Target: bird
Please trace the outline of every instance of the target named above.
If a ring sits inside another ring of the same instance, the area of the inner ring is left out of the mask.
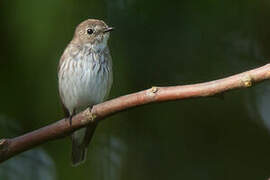
[[[110,33],[114,28],[107,25],[104,21],[96,19],[87,19],[80,23],[76,28],[72,39],[65,49],[59,61],[58,70],[58,80],[59,94],[65,115],[70,120],[70,124],[72,124],[72,117],[86,108],[102,102],[108,97],[113,81],[112,60],[108,44]],[[98,123],[94,123],[73,132],[71,135],[72,146],[71,151],[71,162],[72,166],[76,166],[84,162],[86,158],[88,144],[89,144]]]

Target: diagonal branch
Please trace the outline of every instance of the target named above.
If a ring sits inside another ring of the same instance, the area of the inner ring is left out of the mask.
[[[138,106],[155,102],[167,101],[191,98],[212,96],[221,93],[234,89],[251,87],[255,83],[270,79],[270,64],[267,65],[242,73],[225,78],[209,82],[190,85],[163,87],[156,87],[116,98],[94,106],[91,110],[89,108],[73,117],[72,123],[71,127],[68,120],[63,119],[39,129],[17,137],[8,139],[0,139],[0,163],[22,152],[49,141],[65,137],[75,130],[89,124],[99,121],[116,113]]]

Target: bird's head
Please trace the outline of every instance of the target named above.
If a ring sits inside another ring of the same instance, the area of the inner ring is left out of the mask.
[[[84,21],[77,26],[74,34],[73,41],[79,43],[84,46],[90,46],[94,48],[95,49],[103,49],[107,46],[107,42],[109,38],[110,33],[114,28],[107,26],[105,22],[101,20],[92,19],[88,19]]]

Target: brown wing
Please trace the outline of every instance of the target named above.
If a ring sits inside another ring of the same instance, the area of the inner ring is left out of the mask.
[[[65,60],[65,59],[70,58],[75,58],[75,57],[79,52],[81,48],[79,45],[77,45],[70,43],[66,48],[60,59],[58,66],[58,79],[61,78],[59,74],[59,71],[62,65]],[[65,117],[70,117],[70,115],[71,115],[69,111],[65,106],[63,102],[61,92],[59,87],[59,95],[62,107],[64,114]]]
[[[58,65],[58,73],[62,64],[66,58],[75,58],[76,56],[80,51],[81,50],[81,46],[79,45],[75,45],[77,44],[70,43],[66,48],[61,57]]]

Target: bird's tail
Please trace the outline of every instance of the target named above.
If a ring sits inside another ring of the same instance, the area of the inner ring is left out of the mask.
[[[80,129],[72,133],[72,152],[71,156],[72,166],[77,166],[84,162],[86,158],[87,152],[87,148],[93,135],[96,128],[96,124],[92,124],[84,128]]]
[[[71,158],[72,166],[76,166],[84,162],[86,158],[87,148],[83,146],[82,142],[81,138],[82,140],[81,134],[84,132],[78,132],[81,131],[85,131],[85,128],[78,130],[72,133],[72,151]]]

